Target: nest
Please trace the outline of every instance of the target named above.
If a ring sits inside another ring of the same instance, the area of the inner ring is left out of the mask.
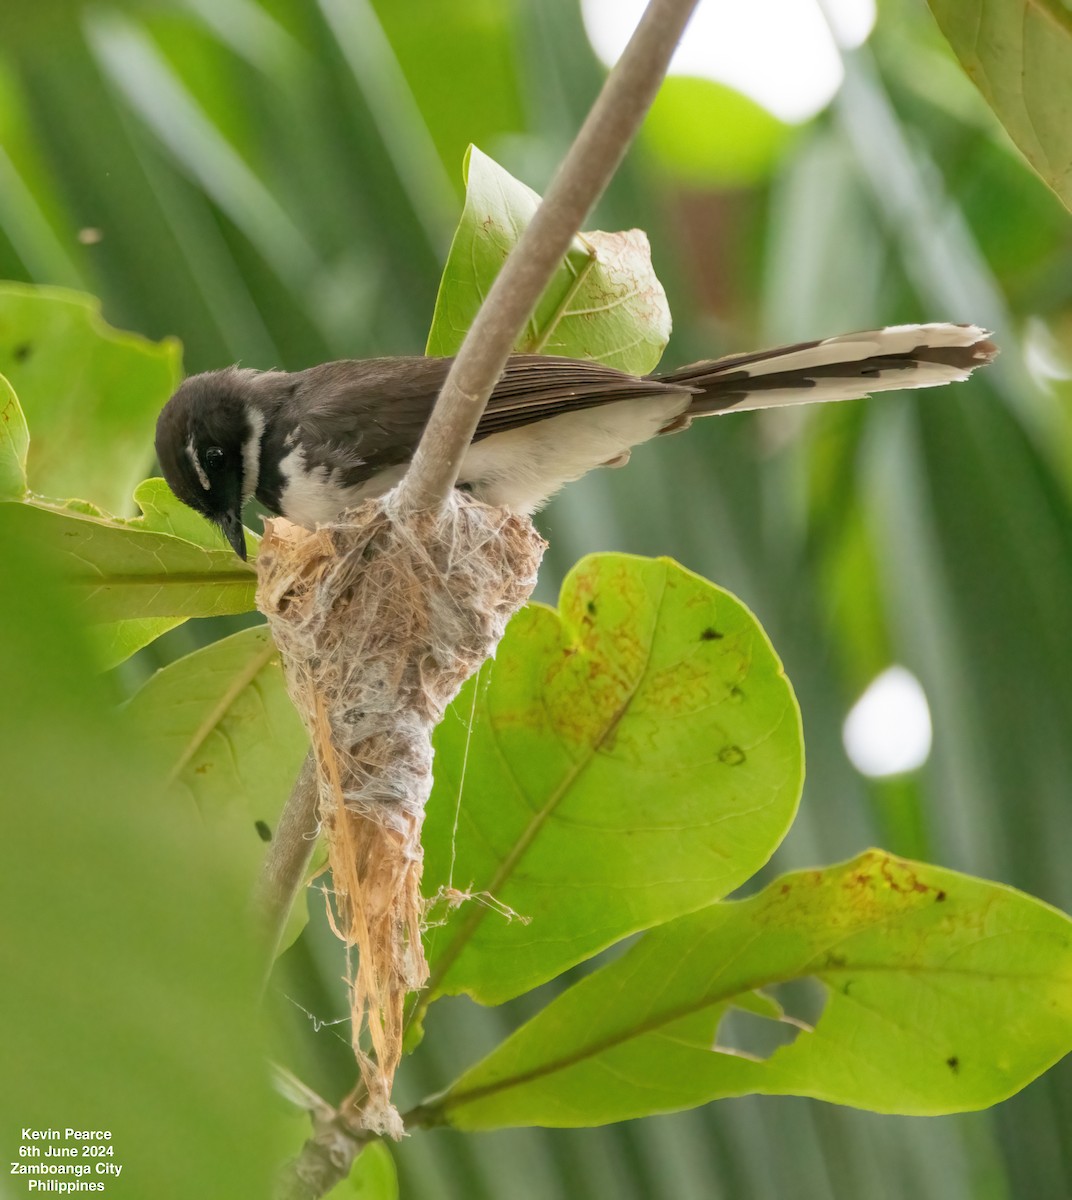
[[[358,955],[351,979],[353,1046],[367,1095],[360,1114],[362,1127],[398,1137],[402,1123],[390,1100],[391,1084],[401,1057],[405,998],[428,979],[421,938],[421,826],[432,783],[432,731],[461,686],[496,649],[509,619],[529,597],[545,545],[527,519],[453,492],[445,509],[399,516],[390,494],[344,513],[338,522],[309,532],[282,519],[268,520],[258,557],[258,606],[266,615],[283,660],[289,692],[309,732],[317,764],[320,820],[327,839],[335,900],[334,930]]]

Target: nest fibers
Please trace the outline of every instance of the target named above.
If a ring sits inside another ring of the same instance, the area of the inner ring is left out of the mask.
[[[400,1137],[402,1121],[389,1100],[393,1077],[401,1056],[405,996],[425,983],[428,974],[421,941],[421,826],[432,783],[432,731],[465,680],[494,652],[509,619],[530,595],[545,544],[527,519],[477,503],[454,490],[444,511],[399,515],[389,494],[347,512],[342,520],[311,532],[281,519],[269,520],[258,556],[258,607],[265,613],[283,659],[289,692],[310,734],[318,771],[319,817],[327,838],[334,888],[336,933],[359,953],[351,981],[353,1046],[368,1097],[361,1114],[362,1127]],[[365,1027],[372,1054],[361,1047]]]

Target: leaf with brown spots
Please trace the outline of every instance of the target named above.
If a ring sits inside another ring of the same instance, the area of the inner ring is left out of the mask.
[[[802,1095],[887,1113],[931,1115],[984,1108],[1014,1094],[1072,1048],[1072,920],[1044,903],[1001,885],[871,850],[846,864],[784,876],[747,901],[722,902],[648,933],[620,958],[575,984],[457,1081],[434,1105],[436,1118],[463,1129],[486,1129],[528,1125],[589,1126],[693,1107],[716,1099],[754,1093]],[[743,1010],[779,1029],[788,1024],[796,1035],[765,1054],[751,1054],[726,1039],[724,1020],[733,1010]],[[802,1021],[783,1013],[762,990],[801,982],[822,986],[826,1007]]]
[[[800,713],[780,663],[754,616],[731,595],[670,561],[606,554],[585,559],[566,579],[558,611],[533,605],[514,619],[494,661],[465,689],[436,733],[435,788],[427,814],[425,892],[429,897],[448,887],[482,896],[435,916],[445,922],[427,933],[433,992],[467,992],[483,1002],[497,1002],[534,987],[627,935],[712,903],[741,884],[763,865],[785,834],[795,813],[803,776]],[[700,636],[710,627],[723,634],[717,641]]]
[[[27,491],[26,464],[29,437],[25,418],[16,396],[7,380],[0,375],[0,500],[21,500]]]

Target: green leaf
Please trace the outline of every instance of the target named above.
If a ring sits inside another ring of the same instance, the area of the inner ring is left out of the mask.
[[[706,187],[752,186],[762,182],[774,172],[792,134],[792,128],[733,88],[705,79],[673,75],[663,82],[642,128],[642,141],[661,168],[688,185]]]
[[[164,480],[158,477],[145,480],[134,490],[134,499],[143,515],[126,521],[130,526],[160,533],[165,533],[211,550],[228,550],[233,556],[233,551],[218,526],[200,515],[179,500]],[[247,550],[251,559],[255,557],[261,537],[247,527],[245,531]]]
[[[77,501],[64,504],[36,500],[13,507],[16,516],[34,536],[62,550],[67,568],[67,581],[89,621],[112,622],[134,618],[182,618],[240,613],[253,609],[257,576],[250,565],[239,560],[229,548],[211,548],[208,542],[219,540],[206,533],[201,545],[151,527],[161,522],[160,512],[129,520],[108,517]]]
[[[1072,10],[1066,0],[994,0],[990,3],[965,4],[960,0],[929,0],[935,18],[967,72],[1025,157],[1066,206],[1072,209]]]
[[[597,360],[638,375],[656,368],[670,335],[671,321],[665,294],[652,268],[647,237],[641,230],[616,233],[589,232],[579,235],[514,348],[519,351]],[[430,355],[455,355],[497,273],[538,207],[540,197],[472,145],[465,160],[466,201],[441,280],[426,351]]]
[[[534,987],[631,933],[709,904],[743,883],[770,857],[795,815],[803,774],[800,714],[781,665],[756,619],[734,597],[670,561],[608,554],[585,558],[565,581],[558,611],[532,605],[513,620],[484,684],[471,681],[436,732],[435,784],[425,826],[426,894],[453,887],[475,897],[434,917],[443,921],[428,931],[433,992],[467,992],[483,1003],[496,1003]]]
[[[142,517],[121,522],[131,527],[169,534],[197,545],[233,553],[217,527],[177,500],[163,479],[155,478],[143,481],[135,490],[134,499],[143,512]],[[140,649],[185,621],[187,617],[151,617],[130,619],[93,626],[90,637],[100,657],[102,668],[108,669],[124,661]],[[256,554],[260,538],[250,530],[246,529],[247,546],[251,559]]]
[[[565,992],[453,1085],[436,1107],[458,1128],[485,1129],[517,1125],[578,1126],[593,1125],[692,1107],[719,1098],[754,1093],[803,1095],[882,1112],[927,1115],[984,1108],[1014,1093],[1072,1048],[1072,921],[1059,911],[1010,888],[872,850],[843,865],[786,875],[749,900],[722,903],[651,932],[624,956]],[[720,1044],[722,1018],[755,989],[802,979],[818,980],[826,989],[826,1005],[818,1022],[763,1059]]]
[[[239,879],[214,855],[194,814],[156,803],[138,744],[125,737],[79,632],[79,623],[42,545],[20,520],[20,505],[0,505],[0,544],[5,549],[0,589],[0,774],[3,781],[4,835],[0,842],[0,961],[7,986],[0,990],[0,1027],[8,1031],[0,1045],[0,1124],[7,1130],[72,1126],[107,1130],[123,1173],[114,1193],[177,1200],[206,1191],[222,1196],[267,1196],[277,1147],[275,1108],[266,1080],[256,998],[259,963],[243,916],[246,898]]]
[[[373,1142],[366,1146],[355,1161],[349,1176],[327,1194],[327,1200],[398,1200],[399,1190],[397,1171],[391,1152],[383,1142]]]
[[[27,491],[26,462],[29,439],[25,418],[16,396],[9,382],[0,374],[0,500],[20,500]]]
[[[183,623],[186,617],[172,618],[137,618],[94,625],[89,628],[89,638],[102,669],[107,671],[125,661],[139,650],[150,644],[165,633]]]
[[[172,338],[156,344],[136,335],[113,330],[100,316],[100,302],[87,295],[61,289],[6,283],[0,285],[0,372],[6,375],[20,398],[33,435],[28,462],[29,485],[36,492],[59,497],[80,496],[112,512],[121,511],[152,458],[155,417],[181,378],[179,343]]]
[[[288,697],[278,654],[265,625],[241,631],[182,658],[155,673],[132,698],[125,710],[134,736],[153,763],[159,783],[157,792],[195,804],[216,842],[245,864],[250,877],[258,868],[308,747],[308,738]]]

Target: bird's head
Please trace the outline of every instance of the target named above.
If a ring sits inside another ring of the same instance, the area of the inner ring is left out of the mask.
[[[230,545],[242,559],[247,558],[242,518],[242,507],[256,490],[259,476],[261,439],[265,426],[265,414],[256,401],[254,381],[258,372],[230,368],[188,377],[161,411],[157,424],[155,447],[163,475],[178,499],[219,526]]]

